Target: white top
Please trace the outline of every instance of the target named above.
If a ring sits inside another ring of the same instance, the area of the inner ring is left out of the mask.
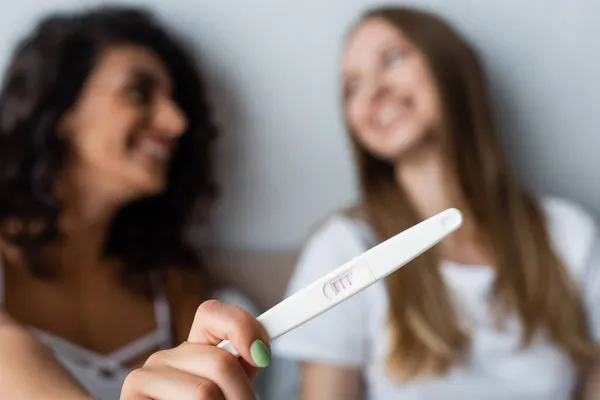
[[[147,334],[109,354],[103,354],[87,349],[44,331],[30,327],[32,332],[40,341],[53,350],[55,357],[66,370],[81,384],[92,397],[99,400],[115,400],[120,398],[121,389],[126,377],[131,370],[126,367],[127,362],[150,352],[173,347],[172,330],[169,304],[163,290],[162,282],[154,281],[154,306],[157,329]],[[212,293],[210,297],[245,309],[256,316],[257,311],[252,304],[242,295],[232,290],[223,290]],[[4,299],[4,270],[2,261],[0,259],[0,309]]]
[[[486,300],[494,280],[494,269],[489,266],[472,266],[442,261],[441,268],[443,277],[456,301],[461,317],[470,326],[472,342],[465,365],[453,367],[445,376],[424,378],[403,384],[390,381],[384,369],[386,356],[389,350],[386,335],[388,300],[384,280],[379,282],[329,311],[273,342],[273,353],[281,357],[363,369],[366,398],[379,400],[456,399],[488,399],[567,400],[574,386],[575,371],[568,357],[540,335],[529,348],[519,352],[521,326],[516,318],[510,320],[505,331],[499,331],[494,328]],[[591,216],[571,202],[550,198],[541,201],[549,224],[550,239],[572,276],[580,286],[594,336],[598,340],[600,333],[600,243],[596,226]],[[376,244],[374,233],[366,223],[336,214],[309,240],[294,271],[288,290],[289,295]]]

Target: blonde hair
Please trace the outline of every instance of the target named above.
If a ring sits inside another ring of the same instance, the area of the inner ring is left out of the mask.
[[[583,369],[588,366],[596,347],[589,334],[582,304],[577,290],[550,242],[544,216],[538,204],[516,181],[503,154],[486,89],[482,68],[476,55],[467,43],[441,20],[425,12],[402,8],[376,8],[361,19],[381,18],[399,29],[426,58],[439,90],[442,109],[442,142],[449,170],[455,175],[471,216],[496,266],[496,278],[493,288],[493,302],[496,315],[503,318],[509,313],[516,314],[523,326],[522,346],[527,346],[538,331],[543,330],[554,343],[566,352],[577,366]],[[442,373],[460,361],[470,343],[469,334],[462,329],[439,269],[439,257],[431,250],[388,278],[390,350],[388,364],[393,376],[399,379],[408,379],[416,376]],[[372,156],[353,138],[362,197],[361,208],[382,241],[418,222],[416,211],[401,187],[396,183],[394,171],[391,165]]]

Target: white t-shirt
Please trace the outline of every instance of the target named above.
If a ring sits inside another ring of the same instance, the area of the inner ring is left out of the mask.
[[[365,378],[365,398],[378,400],[457,399],[489,399],[568,400],[575,384],[575,371],[568,357],[555,346],[540,335],[529,348],[519,350],[521,325],[516,318],[511,319],[503,332],[493,327],[487,300],[495,274],[493,268],[488,266],[471,266],[448,262],[441,262],[442,275],[454,298],[462,319],[470,325],[471,344],[465,365],[453,367],[445,376],[423,378],[405,383],[392,382],[385,373],[385,359],[389,349],[386,339],[386,317],[388,302],[385,283],[381,281],[274,342],[272,346],[275,355],[284,358],[360,368]],[[598,340],[600,328],[600,245],[597,228],[592,217],[571,202],[554,198],[541,201],[548,223],[551,241],[574,279],[580,286],[594,336]],[[376,244],[373,232],[366,223],[336,214],[309,240],[294,271],[288,290],[289,295]]]

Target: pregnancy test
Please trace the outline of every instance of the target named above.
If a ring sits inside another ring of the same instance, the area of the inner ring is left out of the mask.
[[[394,272],[428,250],[462,225],[463,217],[459,210],[451,208],[421,222],[383,242],[344,264],[290,296],[261,315],[257,319],[265,328],[271,340],[279,337],[318,316]],[[240,355],[228,340],[223,340],[217,347],[224,349],[236,356]]]

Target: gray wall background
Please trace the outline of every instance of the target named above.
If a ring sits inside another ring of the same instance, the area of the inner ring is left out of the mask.
[[[313,225],[336,208],[352,202],[356,198],[354,174],[339,111],[337,65],[343,37],[351,21],[366,7],[383,2],[361,0],[144,0],[119,2],[151,6],[169,24],[191,39],[205,67],[218,118],[224,130],[220,145],[220,171],[224,193],[209,236],[220,247],[239,250],[284,250],[298,248]],[[600,212],[600,134],[600,23],[600,3],[596,0],[414,0],[393,3],[419,5],[442,14],[477,47],[486,65],[503,132],[507,153],[524,183],[536,192],[556,194],[574,199],[596,213]],[[48,11],[108,3],[102,0],[0,0],[0,67],[4,68],[16,40],[28,31],[40,15]]]

